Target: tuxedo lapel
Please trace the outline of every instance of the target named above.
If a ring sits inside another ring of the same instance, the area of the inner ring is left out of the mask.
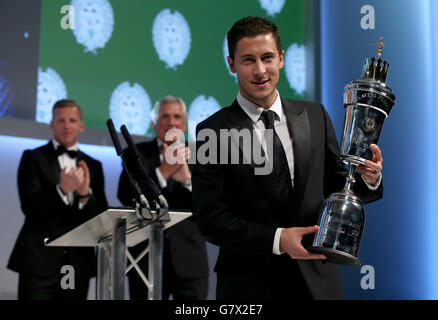
[[[307,181],[309,168],[308,163],[311,153],[310,127],[307,112],[303,105],[298,102],[293,102],[282,99],[283,109],[287,119],[288,128],[293,140],[294,170],[294,207],[298,209],[300,208]]]
[[[238,104],[236,99],[230,108],[231,113],[229,119],[229,129],[235,129],[239,132],[246,130],[250,132],[251,136],[253,135],[253,125],[252,121]],[[253,159],[252,152],[250,153],[252,158],[248,159],[248,153],[244,152],[244,148],[249,147],[243,145],[242,141],[238,140],[239,135],[233,135],[231,136],[233,144],[238,145],[240,150],[245,158],[246,163],[248,163],[253,169],[255,166]],[[232,150],[231,146],[227,146],[231,149]]]
[[[76,159],[76,162],[79,163],[79,161],[84,160],[85,162],[85,158],[83,153],[79,150],[78,151]]]
[[[57,157],[55,149],[54,149],[52,141],[48,141],[50,142],[45,146],[44,153],[43,151],[42,155],[44,158],[43,162],[44,168],[44,172],[46,172],[55,185],[59,183],[60,181],[60,171],[61,171],[59,163]]]
[[[161,165],[160,154],[161,153],[158,144],[157,138],[156,138],[144,144],[140,151],[142,158],[143,163],[145,164],[147,173],[157,186],[159,186],[158,179],[155,172],[155,168],[159,167]],[[167,187],[169,190],[173,189],[173,179],[167,179]]]
[[[149,142],[149,151],[148,149],[149,154],[147,154],[143,153],[144,160],[148,162],[149,169],[147,170],[151,171],[155,168],[159,166],[160,166],[161,162],[160,157],[160,151],[158,147],[158,143],[157,138],[156,138]]]

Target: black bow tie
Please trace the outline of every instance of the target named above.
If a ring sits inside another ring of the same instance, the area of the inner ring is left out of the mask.
[[[64,147],[60,145],[59,145],[56,150],[57,157],[65,153],[67,153],[70,158],[75,159],[77,157],[78,151],[74,150],[68,150]]]

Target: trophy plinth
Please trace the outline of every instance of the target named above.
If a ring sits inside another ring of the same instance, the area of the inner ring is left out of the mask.
[[[318,224],[320,228],[314,239],[312,246],[307,249],[310,251],[325,254],[328,262],[349,265],[361,265],[360,261],[357,257],[365,220],[365,212],[361,200],[353,193],[352,188],[355,182],[354,177],[357,167],[367,160],[372,160],[371,144],[377,144],[382,130],[384,121],[388,116],[394,104],[395,96],[390,88],[385,84],[389,63],[381,60],[382,49],[384,45],[381,37],[378,43],[377,58],[367,58],[363,66],[361,78],[346,85],[344,92],[344,102],[345,114],[341,147],[341,158],[349,167],[346,185],[342,191],[330,195],[322,204]]]
[[[353,165],[350,168],[350,172],[344,189],[340,192],[331,194],[323,203],[320,211],[319,226],[319,230],[315,237],[313,244],[309,249],[311,251],[325,254],[328,262],[347,265],[361,265],[360,261],[357,257],[360,241],[364,227],[365,215],[361,200],[351,191],[355,181],[353,177],[357,166]]]

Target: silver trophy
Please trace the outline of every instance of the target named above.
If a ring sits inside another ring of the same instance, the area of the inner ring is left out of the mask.
[[[332,194],[322,203],[318,224],[320,228],[314,239],[309,251],[326,254],[328,262],[347,265],[361,265],[360,261],[357,257],[365,219],[365,214],[362,202],[352,191],[355,181],[354,176],[358,165],[372,159],[372,152],[369,146],[378,143],[384,121],[389,114],[394,104],[395,96],[390,88],[385,84],[389,63],[381,59],[382,50],[384,46],[382,37],[380,37],[377,47],[377,58],[367,58],[364,63],[361,78],[346,85],[344,95],[344,103],[345,113],[341,151],[341,158],[349,167],[349,173],[343,190],[337,193]]]

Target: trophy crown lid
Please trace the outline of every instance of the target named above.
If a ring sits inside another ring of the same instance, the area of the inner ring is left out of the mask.
[[[378,81],[382,83],[385,83],[386,78],[389,66],[389,64],[387,61],[383,61],[383,65],[381,57],[383,49],[385,45],[383,42],[383,37],[380,37],[378,42],[374,42],[373,45],[377,45],[376,55],[377,59],[374,57],[366,59],[363,66],[362,75],[362,79],[369,79]]]

